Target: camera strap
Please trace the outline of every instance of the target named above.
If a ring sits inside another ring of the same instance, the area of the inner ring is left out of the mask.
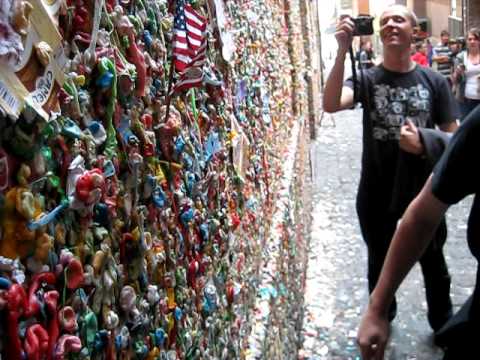
[[[357,77],[356,64],[357,62],[353,52],[353,48],[354,47],[350,46],[349,51],[351,61],[352,79],[353,83],[354,101],[354,105],[361,101],[362,93],[366,93],[364,75],[364,71],[360,58],[358,61],[358,65],[360,73],[360,84]],[[362,106],[370,107],[367,101],[366,104],[362,104]]]
[[[369,89],[366,83],[364,74],[364,70],[361,63],[359,58],[360,84],[358,81],[356,69],[356,60],[353,53],[353,48],[354,47],[350,46],[349,51],[351,60],[352,68],[352,74],[354,97],[354,106],[360,101],[364,111],[370,116],[371,112],[369,97]],[[374,153],[374,161],[378,170],[379,177],[380,175],[381,177],[383,168],[379,155],[378,143],[375,140],[372,146],[377,147]]]
[[[356,68],[356,60],[353,52],[353,48],[350,44],[349,51],[351,63],[352,77],[353,82],[354,102],[354,106],[359,100],[358,81],[357,77]]]

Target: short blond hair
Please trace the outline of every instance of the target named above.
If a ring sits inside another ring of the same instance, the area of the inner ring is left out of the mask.
[[[417,26],[418,22],[418,19],[415,13],[411,10],[406,7],[406,6],[398,4],[394,4],[389,6],[385,9],[380,17],[384,17],[383,16],[386,11],[392,10],[396,10],[400,11],[409,19],[412,26],[413,27]]]

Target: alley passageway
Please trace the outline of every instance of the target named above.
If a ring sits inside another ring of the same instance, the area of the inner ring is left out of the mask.
[[[334,360],[361,359],[355,341],[357,326],[368,299],[366,276],[366,248],[361,237],[355,207],[355,199],[360,171],[361,143],[361,109],[344,111],[333,115],[325,114],[321,126],[317,130],[317,140],[311,145],[312,183],[312,223],[305,300],[305,313],[303,329],[303,357],[311,360]],[[441,358],[442,352],[432,344],[432,333],[426,318],[426,304],[421,273],[418,264],[398,291],[398,313],[392,328],[392,337],[386,360],[403,360],[407,359],[436,360]],[[449,234],[445,251],[452,279],[452,297],[456,311],[471,292],[474,284],[475,262],[469,252],[465,238],[466,224],[471,198],[449,209],[447,216]]]

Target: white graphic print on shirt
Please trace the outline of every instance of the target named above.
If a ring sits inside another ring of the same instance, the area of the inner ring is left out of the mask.
[[[401,126],[406,122],[407,117],[418,127],[426,127],[430,118],[431,102],[429,91],[421,84],[407,88],[400,87],[392,88],[387,84],[374,85],[374,107],[370,114],[373,127],[373,135],[374,139],[383,141],[399,139]]]

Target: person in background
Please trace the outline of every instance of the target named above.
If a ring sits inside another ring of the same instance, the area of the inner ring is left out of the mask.
[[[410,45],[410,55],[413,56],[417,51],[417,43],[414,41],[412,41]]]
[[[454,59],[454,64],[455,62],[455,58],[462,50],[462,46],[459,39],[457,38],[455,39],[450,39],[449,42],[449,46],[451,53],[452,58]]]
[[[368,40],[362,43],[360,52],[359,57],[359,68],[364,69],[368,69],[374,66],[374,57],[375,59],[372,42]]]
[[[476,28],[473,28],[468,31],[467,42],[467,49],[459,53],[455,58],[455,70],[452,76],[454,87],[456,97],[460,104],[461,112],[461,121],[480,103],[480,29]]]
[[[450,36],[447,30],[443,30],[441,33],[441,40],[439,44],[433,48],[432,61],[432,68],[437,71],[445,77],[451,86],[451,79],[453,64],[453,60],[449,46],[449,42]]]
[[[464,36],[460,36],[456,39],[459,46],[459,52],[460,52],[466,49],[466,41]]]
[[[478,262],[480,258],[480,176],[477,157],[480,152],[480,107],[476,107],[467,117],[462,125],[452,138],[447,149],[437,164],[419,195],[412,201],[405,213],[395,233],[377,284],[371,295],[368,306],[364,313],[358,330],[357,342],[360,347],[363,360],[382,360],[388,339],[390,330],[388,313],[396,291],[408,273],[427,248],[436,230],[449,206],[454,204],[471,194],[475,195],[468,219],[467,239],[470,250]],[[439,332],[436,340],[445,349],[444,360],[480,359],[480,349],[478,345],[478,337],[480,326],[480,269],[477,265],[476,282],[473,293],[460,309],[445,325]]]
[[[412,61],[413,61],[419,65],[425,67],[429,67],[427,56],[427,50],[428,52],[427,46],[425,42],[417,42],[415,45],[415,49],[416,49],[415,53],[411,56]]]
[[[428,37],[425,41],[427,46],[427,54],[428,64],[430,68],[432,66],[433,48],[433,47],[429,38]]]
[[[344,83],[345,58],[351,45],[354,25],[350,17],[343,18],[339,21],[335,35],[338,43],[337,56],[326,83],[323,100],[323,109],[327,112],[335,112],[353,107],[355,101],[361,102],[363,109],[363,144],[361,176],[357,196],[357,210],[362,236],[368,249],[368,286],[370,292],[375,288],[387,250],[398,222],[408,204],[418,193],[431,171],[434,163],[443,150],[442,141],[448,139],[447,133],[456,130],[456,104],[445,78],[428,68],[417,66],[411,59],[409,51],[417,21],[416,15],[403,5],[391,5],[380,16],[380,35],[383,46],[383,63],[366,70],[357,85],[350,78]],[[420,260],[425,282],[429,324],[435,332],[451,317],[452,307],[450,296],[450,278],[443,253],[447,232],[444,218],[431,245]],[[388,317],[392,321],[396,314],[396,304],[393,300]],[[358,94],[354,102],[354,93]]]

